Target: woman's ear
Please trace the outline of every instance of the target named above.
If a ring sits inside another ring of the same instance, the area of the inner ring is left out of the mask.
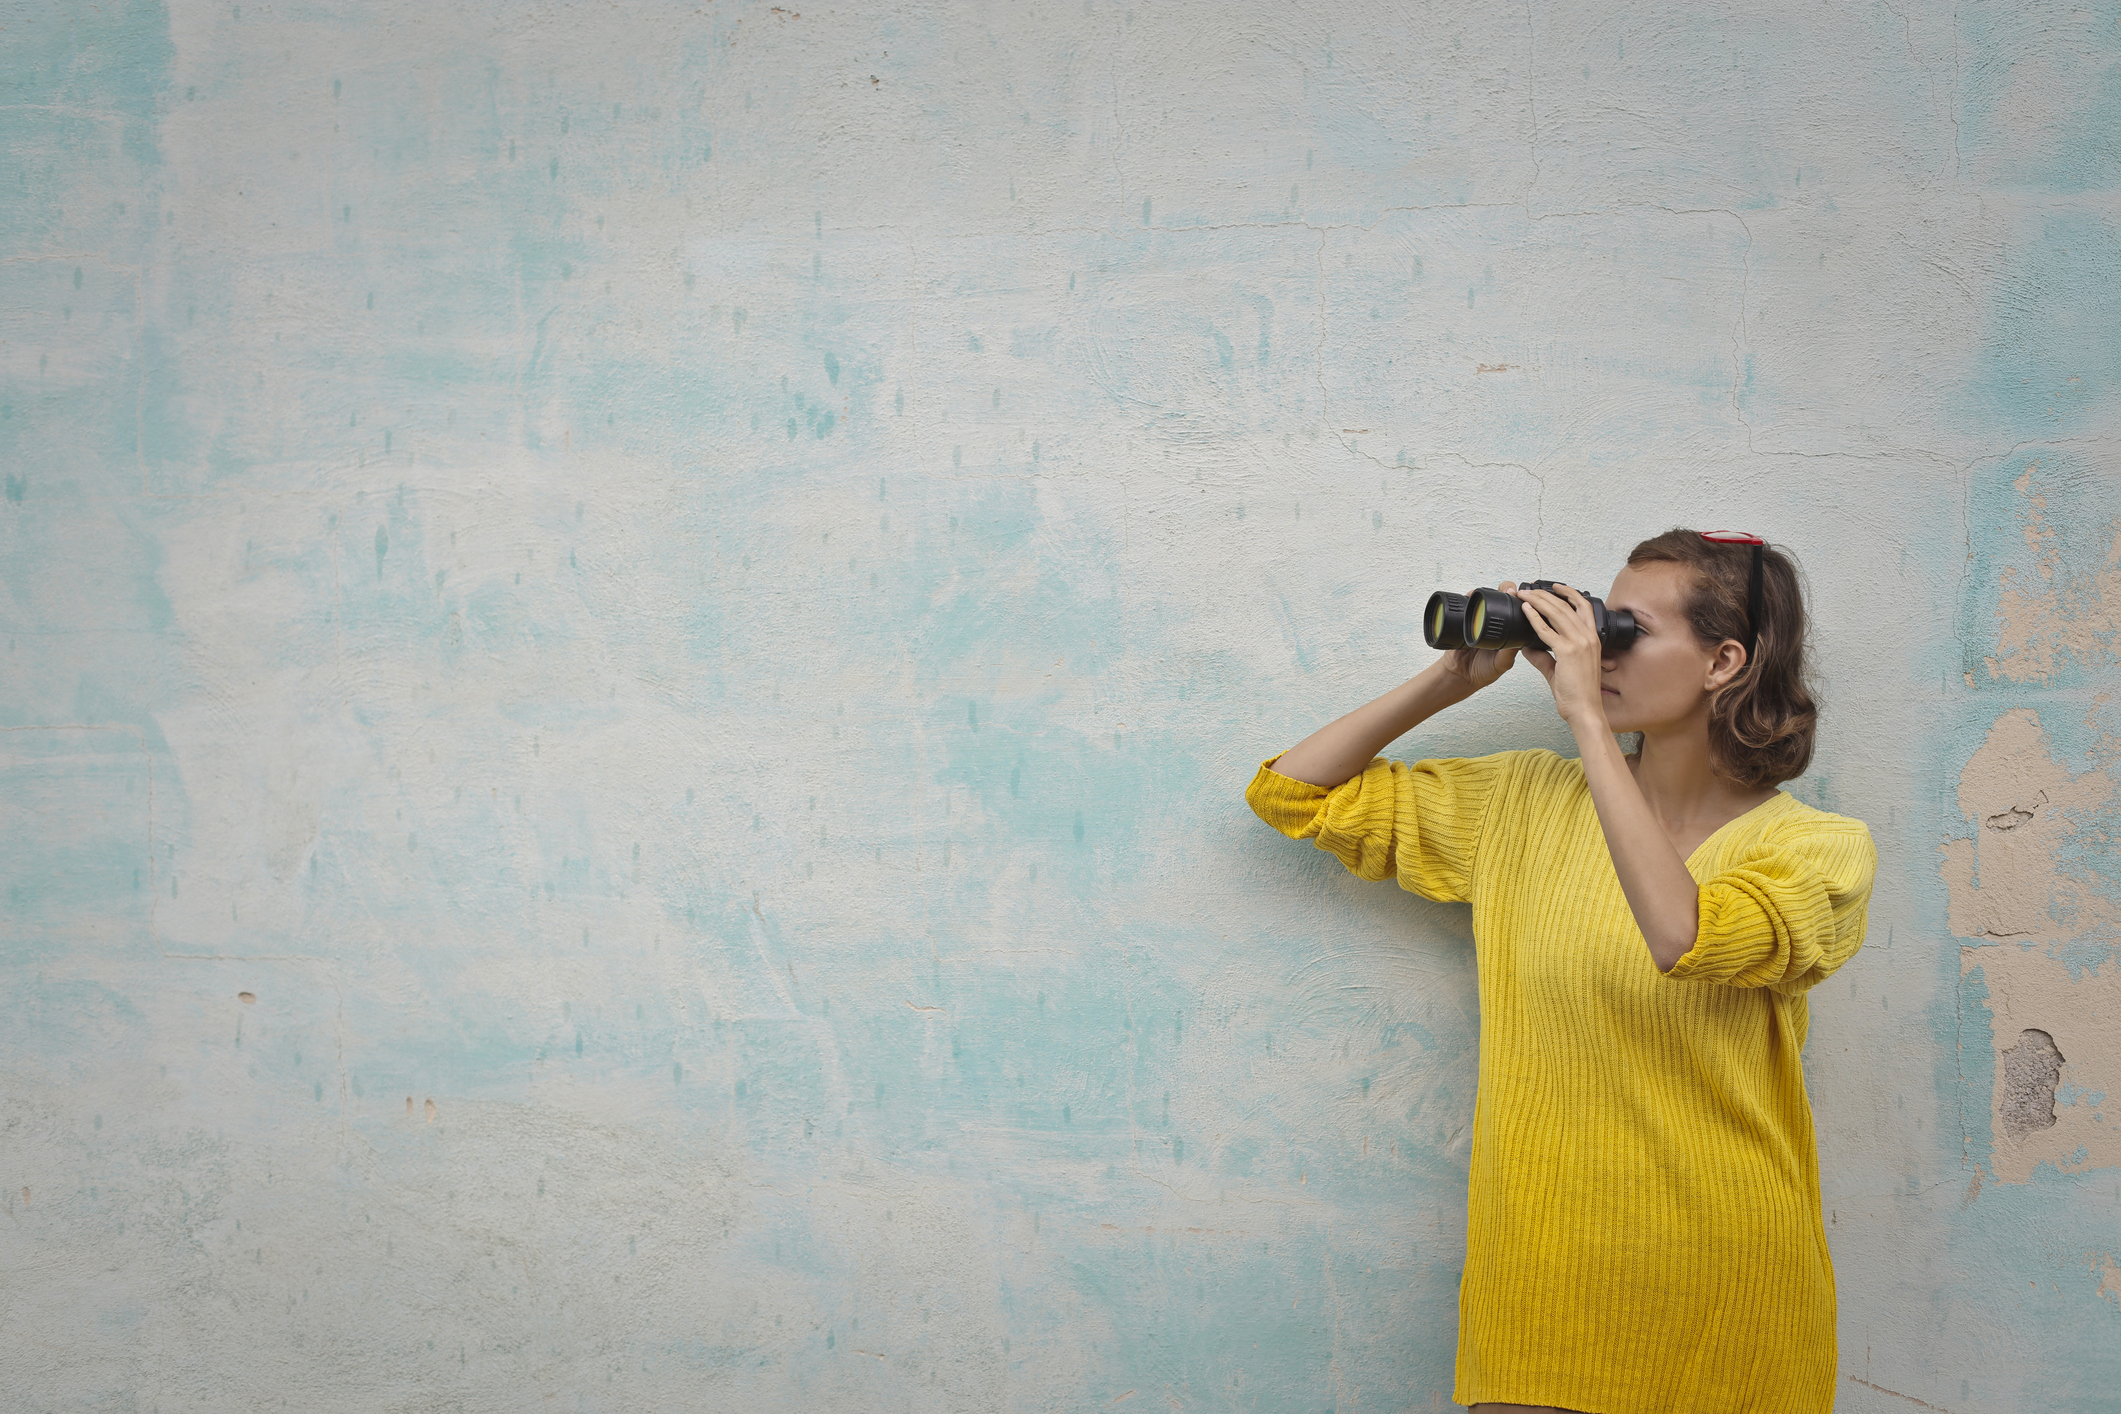
[[[1744,646],[1732,639],[1726,639],[1718,644],[1710,660],[1705,690],[1714,692],[1734,679],[1743,669],[1748,658]]]

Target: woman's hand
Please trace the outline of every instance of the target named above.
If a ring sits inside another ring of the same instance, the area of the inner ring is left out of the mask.
[[[1440,661],[1445,672],[1464,683],[1469,692],[1492,684],[1514,664],[1519,650],[1484,650],[1462,648],[1447,652]],[[1515,591],[1515,582],[1505,581],[1497,586],[1505,591]]]
[[[1574,729],[1607,730],[1602,695],[1603,653],[1590,603],[1574,588],[1562,584],[1558,593],[1535,590],[1518,594],[1526,613],[1550,650],[1526,649],[1527,658],[1548,682],[1561,717]]]

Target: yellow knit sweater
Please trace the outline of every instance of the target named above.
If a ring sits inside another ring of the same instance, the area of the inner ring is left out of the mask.
[[[1479,1080],[1469,1178],[1467,1258],[1461,1282],[1456,1401],[1551,1404],[1601,1414],[1824,1414],[1835,1403],[1835,1285],[1822,1221],[1813,1125],[1799,1058],[1808,1027],[1804,992],[1850,958],[1862,941],[1876,852],[1862,822],[1815,810],[1783,792],[1716,831],[1686,862],[1700,889],[1698,942],[1667,974],[1659,974],[1622,892],[1578,761],[1538,750],[1408,764],[1382,760],[1330,792],[1261,767],[1246,794],[1256,813],[1291,839],[1312,839],[1359,876],[1472,907],[1481,1009]]]

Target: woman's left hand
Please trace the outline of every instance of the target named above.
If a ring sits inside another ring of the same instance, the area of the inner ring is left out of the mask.
[[[1589,726],[1604,731],[1606,721],[1602,697],[1603,653],[1590,603],[1577,590],[1562,584],[1557,593],[1544,590],[1518,591],[1526,612],[1550,650],[1526,649],[1523,655],[1547,681],[1553,693],[1560,716],[1574,728]]]

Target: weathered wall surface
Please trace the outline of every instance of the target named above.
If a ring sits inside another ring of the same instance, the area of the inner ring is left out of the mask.
[[[2121,790],[2121,228],[2121,7],[2042,4],[1467,6],[1102,0],[1035,5],[130,4],[0,10],[0,875],[0,1375],[10,1409],[1430,1409],[1447,1405],[1477,1018],[1463,914],[1355,881],[1256,825],[1238,798],[1254,762],[1422,663],[1415,613],[1427,591],[1531,571],[1603,580],[1635,538],[1676,523],[1761,530],[1808,565],[1831,715],[1804,798],[1869,820],[1883,857],[1869,946],[1816,996],[1809,1062],[1841,1289],[1844,1411],[2102,1411],[2121,1387]],[[1565,742],[1529,672],[1402,746],[1410,754]]]

